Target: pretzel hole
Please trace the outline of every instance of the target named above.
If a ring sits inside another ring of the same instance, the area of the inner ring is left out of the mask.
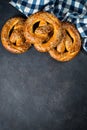
[[[9,37],[10,37],[14,29],[14,26],[13,26],[9,33]]]
[[[33,26],[33,34],[35,32],[36,28],[40,27],[39,26],[40,21],[36,22]]]
[[[9,33],[9,39],[10,37],[13,32],[15,26],[13,26]],[[16,46],[16,42],[14,42],[13,45]]]
[[[69,32],[66,30],[67,35],[69,36],[73,44],[74,41]]]
[[[15,46],[16,46],[16,42],[12,44],[14,45]]]
[[[68,52],[68,51],[65,47],[64,53]]]

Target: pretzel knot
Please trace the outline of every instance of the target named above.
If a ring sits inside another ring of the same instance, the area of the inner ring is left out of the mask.
[[[75,57],[79,52],[81,47],[81,41],[80,36],[77,30],[72,24],[68,23],[63,23],[62,25],[63,31],[63,35],[62,39],[58,45],[54,48],[50,50],[49,49],[50,56],[59,61],[68,61]]]
[[[46,52],[54,47],[58,44],[60,40],[62,35],[61,24],[61,23],[54,15],[47,12],[39,12],[37,13],[36,13],[32,15],[29,17],[28,18],[25,23],[24,34],[24,35],[27,40],[28,41],[32,44],[33,44],[36,49],[41,52]]]
[[[18,54],[23,53],[27,51],[31,45],[28,43],[27,44],[25,37],[24,39],[23,28],[25,20],[23,18],[17,17],[16,18],[12,18],[7,21],[3,27],[1,33],[1,40],[4,47],[9,51],[13,53],[17,53]]]

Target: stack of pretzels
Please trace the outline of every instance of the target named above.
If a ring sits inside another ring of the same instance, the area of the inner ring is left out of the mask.
[[[43,12],[38,12],[36,13],[31,15],[26,19],[19,17],[15,17],[8,20],[4,25],[1,32],[1,37],[2,45],[9,51],[13,53],[20,54],[25,52],[33,45],[36,49],[37,51],[42,52],[48,52],[52,58],[56,59],[58,61],[62,61],[62,62],[71,60],[73,58],[78,54],[81,48],[81,39],[79,34],[75,26],[70,23],[66,22],[61,22],[57,17],[50,13],[41,11]]]

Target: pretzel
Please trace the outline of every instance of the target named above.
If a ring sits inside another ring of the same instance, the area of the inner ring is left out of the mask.
[[[25,20],[23,18],[19,17],[15,17],[10,19],[4,24],[4,25],[1,32],[1,37],[2,45],[9,51],[13,53],[17,53],[18,54],[23,53],[27,51],[31,45],[32,44],[27,43],[25,37],[24,39],[23,28]]]
[[[29,17],[28,18],[25,23],[24,31],[24,35],[27,40],[28,41],[32,44],[33,44],[36,49],[41,52],[46,52],[56,46],[59,42],[61,38],[62,32],[61,27],[61,23],[54,15],[47,12],[45,12],[41,11],[43,12],[38,12],[34,14],[33,14]]]
[[[72,59],[79,53],[81,46],[81,41],[80,36],[76,28],[71,24],[67,22],[65,23],[63,23],[62,26],[63,30],[62,33],[63,31],[63,36],[61,42],[54,48],[50,50],[49,51],[50,56],[59,61],[63,61],[62,62],[71,60]]]

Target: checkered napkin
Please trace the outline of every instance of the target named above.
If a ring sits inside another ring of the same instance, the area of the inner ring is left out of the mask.
[[[12,5],[15,7],[25,15],[28,16],[38,11],[45,10],[43,11],[47,11],[56,15],[59,19],[63,21],[67,21],[71,22],[76,25],[76,26],[78,30],[81,35],[83,42],[83,48],[87,53],[87,0],[11,0],[10,3]]]

